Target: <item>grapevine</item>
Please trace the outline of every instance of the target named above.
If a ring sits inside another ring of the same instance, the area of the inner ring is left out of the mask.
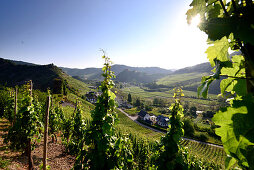
[[[119,137],[115,136],[115,127],[114,127],[117,122],[117,114],[115,113],[116,105],[115,98],[115,94],[111,90],[114,86],[114,82],[111,80],[114,76],[111,70],[111,62],[109,58],[104,54],[102,58],[105,59],[104,67],[102,68],[104,80],[99,88],[102,93],[98,98],[94,111],[92,111],[92,120],[89,126],[86,131],[85,143],[88,147],[88,150],[81,148],[75,164],[75,168],[78,169],[90,168],[91,169],[109,169],[118,168],[122,169],[123,167],[130,168],[132,167],[133,158],[132,153],[130,149],[131,144],[129,139],[123,136]]]
[[[232,167],[236,162],[244,169],[248,168],[253,169],[254,167],[254,157],[252,156],[254,151],[254,106],[254,98],[253,100],[254,89],[254,31],[253,27],[254,23],[254,4],[252,0],[238,1],[240,0],[222,1],[193,0],[190,5],[192,8],[187,11],[187,19],[189,24],[193,16],[199,14],[202,22],[199,25],[200,30],[204,31],[208,36],[210,45],[207,49],[206,53],[212,67],[214,67],[214,74],[210,76],[206,76],[202,78],[202,83],[198,90],[198,94],[207,97],[209,85],[216,79],[225,78],[220,82],[221,93],[224,97],[231,98],[230,105],[231,106],[223,108],[214,116],[213,121],[221,127],[215,129],[216,134],[220,136],[225,150],[228,156],[225,163],[227,168]],[[228,53],[230,48],[234,53],[230,54]]]

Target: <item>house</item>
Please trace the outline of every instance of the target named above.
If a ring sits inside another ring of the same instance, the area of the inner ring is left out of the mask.
[[[157,119],[157,124],[162,127],[167,128],[169,124],[169,118],[161,115],[157,116],[157,117],[156,121]]]
[[[95,86],[88,86],[88,88],[93,89],[97,89],[97,87]]]
[[[157,119],[156,121],[157,117],[153,115],[149,117],[151,118],[150,119],[153,123],[154,125],[157,121]]]
[[[87,101],[91,103],[96,103],[97,101],[97,97],[100,95],[96,92],[91,91],[87,93],[86,94],[85,96]]]
[[[147,113],[144,118],[144,120],[149,120],[150,122],[150,115]]]
[[[199,116],[197,115],[202,115],[204,111],[196,111],[196,115]]]
[[[138,113],[138,119],[140,120],[144,120],[142,121],[146,120],[150,120],[150,116],[146,111],[142,110]]]

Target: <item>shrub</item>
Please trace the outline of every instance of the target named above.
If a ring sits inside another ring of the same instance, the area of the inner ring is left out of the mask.
[[[189,118],[185,118],[183,121],[184,125],[183,126],[184,131],[184,135],[189,137],[193,137],[195,132],[194,128],[194,124],[193,123]]]

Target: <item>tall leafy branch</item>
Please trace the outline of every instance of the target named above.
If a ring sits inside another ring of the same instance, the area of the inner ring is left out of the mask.
[[[91,112],[92,120],[89,126],[86,130],[85,135],[85,143],[88,147],[88,149],[82,148],[77,158],[75,166],[76,169],[82,169],[86,168],[93,169],[112,169],[116,168],[121,169],[124,167],[127,169],[132,166],[132,153],[127,145],[131,145],[130,144],[128,139],[123,137],[117,137],[115,134],[115,127],[114,127],[117,122],[117,115],[115,111],[117,105],[115,101],[115,94],[110,90],[114,87],[114,83],[111,79],[115,76],[111,70],[111,62],[109,57],[104,54],[102,58],[105,59],[104,67],[102,68],[104,80],[103,80],[99,89],[101,91],[101,95],[99,96],[95,105],[95,109]]]
[[[157,164],[159,170],[160,169],[180,169],[187,168],[186,165],[185,160],[182,154],[182,148],[180,144],[181,138],[184,134],[183,123],[181,119],[183,116],[183,108],[180,102],[180,98],[183,96],[182,89],[180,88],[176,88],[174,93],[175,103],[173,103],[170,107],[171,113],[170,122],[171,126],[165,136],[161,138],[161,140],[159,150],[157,150],[157,154],[158,156],[155,163]]]
[[[254,157],[252,156],[254,152],[254,107],[253,109],[254,101],[253,97],[254,91],[254,8],[254,4],[252,0],[233,0],[229,1],[219,0],[193,0],[190,5],[191,7],[187,12],[187,19],[188,23],[191,23],[191,18],[199,14],[201,18],[201,22],[199,25],[200,30],[204,31],[208,36],[208,43],[211,45],[206,49],[207,57],[212,65],[214,74],[210,76],[203,77],[201,86],[198,89],[198,94],[207,97],[209,85],[216,79],[225,78],[220,82],[221,94],[230,99],[230,107],[223,108],[214,116],[213,121],[221,127],[216,129],[216,134],[220,136],[225,150],[228,155],[226,162],[226,168],[229,168],[237,162],[243,168],[254,169]],[[229,50],[230,49],[235,52],[230,54]]]

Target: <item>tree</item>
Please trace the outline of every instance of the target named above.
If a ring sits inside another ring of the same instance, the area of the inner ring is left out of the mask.
[[[139,98],[137,98],[135,104],[136,108],[137,107],[141,106],[141,102]]]
[[[130,103],[132,102],[132,97],[130,93],[129,92],[127,101]]]
[[[68,83],[67,80],[64,80],[63,85],[63,95],[65,95],[66,97],[67,93],[67,87]]]
[[[196,110],[197,112],[197,108],[194,106],[192,106],[189,110],[191,117],[192,115],[195,119],[197,117]]]
[[[158,98],[154,98],[153,103],[154,106],[157,106],[159,103],[159,99]]]
[[[198,90],[198,94],[207,97],[209,85],[215,80],[222,77],[226,78],[221,81],[220,86],[222,96],[226,93],[228,98],[232,98],[230,101],[230,106],[220,109],[215,115],[213,119],[216,125],[221,126],[216,129],[216,134],[220,136],[225,150],[228,156],[225,163],[227,168],[231,167],[237,160],[240,166],[245,169],[247,168],[252,169],[254,168],[254,159],[253,155],[254,149],[254,123],[254,101],[253,97],[254,91],[254,10],[254,4],[252,0],[233,0],[229,1],[215,0],[194,0],[190,5],[192,8],[187,11],[187,20],[189,24],[193,16],[200,15],[202,21],[199,25],[200,30],[204,31],[208,36],[210,45],[206,52],[212,67],[214,67],[214,74],[211,76],[206,76],[202,78],[202,83]],[[229,56],[229,49],[233,50],[235,52]]]
[[[53,93],[56,94],[63,94],[63,90],[64,84],[63,80],[59,78],[55,78],[53,81]]]
[[[183,125],[184,123],[183,127],[184,131],[184,135],[189,137],[193,137],[195,132],[194,128],[194,124],[193,123],[189,118],[185,118],[184,120],[183,118]]]
[[[183,110],[184,114],[187,114],[189,111],[189,102],[187,100],[184,104],[184,107],[183,105],[184,111]]]

